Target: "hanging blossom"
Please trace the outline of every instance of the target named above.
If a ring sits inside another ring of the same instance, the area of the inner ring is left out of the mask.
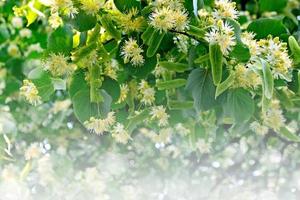
[[[144,58],[142,54],[143,53],[143,49],[138,46],[137,41],[131,38],[128,39],[130,40],[127,40],[121,50],[121,55],[122,55],[124,59],[124,63],[132,62],[130,63],[135,66],[140,66],[144,64]]]
[[[188,26],[189,21],[188,19],[188,15],[186,11],[186,10],[178,8],[176,9],[172,9],[169,7],[162,7],[160,8],[156,8],[150,17],[150,25],[151,25],[156,29],[160,30],[160,32],[165,32],[169,30],[174,29],[178,31],[184,31]]]
[[[232,84],[232,87],[237,88],[241,87],[244,88],[257,88],[260,84],[261,86],[261,79],[259,75],[253,70],[242,64],[239,64],[235,66],[235,70],[233,71],[234,75],[234,84]]]
[[[53,76],[67,76],[71,74],[75,71],[76,67],[77,66],[71,63],[68,63],[68,58],[66,57],[62,54],[52,54],[54,53],[50,54],[48,58],[43,62],[43,66],[45,70],[49,71]]]
[[[138,88],[139,94],[138,96],[143,104],[148,105],[152,105],[154,103],[155,99],[155,92],[154,88],[150,87],[148,83],[144,80],[143,79],[140,83]]]
[[[262,39],[258,41],[258,43],[260,47],[261,54],[270,65],[271,65],[273,74],[275,78],[281,77],[285,79],[289,80],[289,78],[288,74],[289,70],[292,66],[292,62],[288,54],[287,43],[281,42],[278,37],[272,38],[271,37],[267,39]]]
[[[203,139],[198,139],[198,141],[196,143],[196,147],[199,151],[199,152],[203,154],[210,153],[211,151],[211,143],[206,141]]]
[[[96,15],[100,9],[103,4],[100,0],[80,0],[82,10],[83,10],[88,14],[92,15]]]
[[[104,66],[104,75],[105,75],[113,79],[117,80],[117,72],[119,71],[119,67],[118,63],[115,59],[111,59],[110,61],[105,63]]]
[[[235,43],[234,29],[227,23],[229,22],[224,22],[221,20],[219,20],[216,25],[213,26],[210,31],[205,34],[205,40],[211,44],[215,44],[216,43],[220,45],[221,50],[224,55],[228,55],[231,50],[232,50],[233,46],[235,46],[236,42]]]
[[[131,138],[124,126],[125,125],[123,125],[119,123],[117,123],[112,130],[112,136],[115,140],[118,143],[125,144],[129,143],[128,142]]]
[[[166,109],[162,106],[154,106],[156,107],[152,107],[150,114],[151,115],[151,119],[154,120],[158,120],[158,125],[160,126],[164,126],[168,125],[168,120],[169,116],[166,112]]]
[[[125,101],[127,97],[129,90],[128,85],[126,84],[121,84],[120,87],[120,96],[118,100],[118,103],[121,103]]]
[[[213,13],[213,15],[216,19],[229,18],[236,19],[238,16],[238,11],[236,9],[236,3],[229,0],[216,0],[215,3],[215,8],[216,8]]]
[[[105,119],[97,119],[93,117],[92,117],[87,121],[84,122],[85,127],[90,131],[98,135],[102,135],[105,133],[103,132],[108,132],[111,128],[115,122],[116,121],[115,117],[115,113],[110,111]]]
[[[23,79],[23,85],[20,89],[20,95],[24,96],[27,101],[31,104],[35,106],[41,103],[41,98],[38,93],[39,93],[38,90],[34,84],[29,80],[25,79],[24,81]]]
[[[128,33],[129,32],[135,31],[140,32],[142,31],[145,23],[145,19],[141,16],[138,16],[138,9],[134,7],[135,8],[130,9],[126,14],[121,13],[118,15],[117,16],[117,23],[123,28],[121,29]]]
[[[250,125],[250,129],[255,133],[259,135],[263,136],[267,134],[269,130],[268,127],[256,121],[252,122]]]
[[[271,128],[275,131],[279,131],[281,127],[284,127],[285,125],[286,120],[283,114],[283,112],[281,108],[280,107],[280,102],[277,100],[272,100],[271,104],[269,108],[266,112],[262,114],[263,123],[267,126]]]

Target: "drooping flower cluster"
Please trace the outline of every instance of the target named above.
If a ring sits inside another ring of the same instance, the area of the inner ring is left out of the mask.
[[[114,138],[117,143],[125,144],[129,143],[128,142],[131,138],[127,131],[125,129],[124,125],[123,125],[119,123],[117,123],[114,127],[111,132],[112,134],[112,138]]]
[[[236,9],[236,3],[229,0],[219,0],[215,1],[215,8],[216,8],[213,13],[213,15],[216,19],[229,18],[236,19],[238,16],[238,11]]]
[[[68,63],[68,58],[66,57],[62,54],[50,54],[48,58],[44,61],[43,65],[44,69],[48,71],[54,76],[67,76],[73,73],[77,66],[71,63]]]
[[[81,6],[82,9],[88,14],[92,15],[96,15],[100,9],[103,4],[101,0],[80,0]]]
[[[144,80],[143,79],[140,83],[138,88],[140,101],[144,104],[147,105],[152,105],[154,103],[155,99],[155,92],[154,88],[150,87],[150,85]]]
[[[158,125],[160,126],[164,126],[168,125],[168,120],[169,116],[166,112],[166,109],[162,106],[154,106],[156,107],[152,107],[150,114],[151,115],[151,119],[154,120],[158,120]]]
[[[150,17],[150,23],[153,27],[161,32],[165,32],[169,30],[174,29],[178,31],[184,31],[188,26],[189,21],[188,19],[188,15],[186,11],[183,7],[181,3],[179,1],[177,7],[173,6],[170,4],[169,5],[164,2],[160,4],[158,2],[157,6],[158,5],[153,12]],[[170,3],[171,3],[175,1],[170,1]]]
[[[270,65],[271,65],[273,72],[274,77],[279,77],[287,79],[289,79],[288,76],[289,69],[292,67],[292,62],[290,58],[289,57],[287,47],[287,43],[281,42],[278,37],[274,37],[276,38],[261,39],[258,43],[260,47],[261,54]]]
[[[39,95],[38,89],[36,87],[30,80],[25,79],[23,82],[23,86],[20,89],[20,95],[24,96],[27,101],[31,104],[35,106],[41,103],[41,97]]]
[[[286,119],[285,118],[283,114],[283,112],[281,108],[280,107],[280,102],[277,100],[273,100],[271,103],[270,108],[264,113],[262,115],[263,120],[264,124],[271,128],[275,131],[279,131],[281,127],[285,126]]]
[[[51,27],[55,29],[62,25],[63,23],[63,21],[60,15],[61,13],[63,16],[67,16],[74,17],[77,13],[78,15],[78,10],[74,5],[72,0],[40,0],[40,1],[42,4],[51,8],[51,15],[48,20],[49,23]]]
[[[126,84],[121,84],[120,87],[120,96],[118,100],[118,103],[121,103],[125,101],[127,97],[129,90],[128,85]]]
[[[131,38],[128,39],[130,40],[127,40],[122,48],[121,53],[124,59],[125,64],[126,63],[130,62],[132,65],[136,66],[140,66],[144,64],[144,58],[142,54],[143,53],[143,49],[139,47],[137,41]]]
[[[120,15],[117,15],[118,19],[117,18],[117,23],[121,26],[123,31],[126,32],[131,32],[135,31],[140,32],[142,29],[145,23],[145,19],[141,16],[138,16],[138,9],[136,8],[131,8],[126,14],[120,13]]]
[[[97,119],[93,117],[92,117],[87,121],[84,122],[84,124],[88,130],[98,135],[101,135],[105,133],[106,132],[110,131],[111,128],[115,122],[115,114],[114,112],[110,112],[106,115],[108,116],[104,119]]]
[[[228,55],[232,49],[235,44],[236,44],[235,40],[234,31],[232,27],[225,21],[219,20],[216,25],[213,25],[210,31],[205,34],[205,40],[211,44],[216,44],[216,43],[220,45],[221,50],[224,55]]]
[[[249,68],[244,65],[240,64],[239,64],[235,66],[234,74],[235,80],[233,86],[234,87],[239,88],[237,87],[250,88],[255,88],[260,85],[261,85],[261,79],[259,75],[253,70]]]

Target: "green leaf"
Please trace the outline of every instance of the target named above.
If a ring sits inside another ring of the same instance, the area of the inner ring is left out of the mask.
[[[127,123],[126,128],[130,134],[135,129],[136,129],[137,126],[142,123],[149,117],[150,113],[149,109],[146,109],[144,110],[138,114],[133,117],[128,118],[128,122]]]
[[[212,71],[212,75],[214,84],[217,85],[221,82],[222,78],[222,61],[223,57],[221,49],[219,45],[220,44],[210,44],[209,47],[209,54]]]
[[[289,46],[292,53],[292,54],[294,61],[295,64],[299,64],[300,62],[300,47],[297,41],[294,37],[295,36],[290,36],[288,40]]]
[[[227,114],[234,119],[236,123],[244,122],[249,120],[254,113],[255,110],[255,106],[254,102],[247,90],[241,89],[235,89],[231,91],[230,91],[227,96],[227,101],[225,105],[225,113]]]
[[[273,77],[272,74],[270,67],[270,66],[265,60],[261,59],[262,69],[262,74],[263,90],[264,94],[267,99],[271,99],[273,95],[274,83]]]
[[[38,93],[41,97],[43,101],[48,101],[53,93],[55,92],[54,87],[52,82],[51,77],[48,73],[41,68],[35,68],[28,74],[28,78],[34,83],[37,88],[39,93]]]
[[[139,9],[141,5],[141,2],[138,0],[114,0],[114,3],[118,10],[120,10],[122,12],[127,11],[132,8],[137,8]]]
[[[100,118],[101,117],[105,117],[110,110],[110,108],[112,100],[110,96],[103,90],[100,91],[103,98],[103,102],[99,103],[91,103],[90,98],[90,91],[88,90],[80,90],[73,96],[72,100],[74,112],[75,115],[80,122],[83,123],[88,120],[92,117]]]
[[[89,87],[86,82],[85,78],[85,74],[83,70],[79,70],[75,71],[71,79],[68,90],[71,98],[73,98],[76,93],[80,90],[89,90]]]
[[[73,32],[71,27],[67,25],[66,26],[57,28],[56,30],[51,33],[50,34],[47,43],[47,50],[52,53],[61,53],[67,55],[70,53],[73,47]]]
[[[194,102],[192,101],[178,101],[170,100],[169,102],[168,100],[168,105],[170,110],[182,110],[191,109],[193,108]]]
[[[235,77],[233,73],[231,74],[230,74],[226,80],[221,83],[217,85],[215,96],[215,98],[216,98],[224,92],[234,83],[234,79]]]
[[[117,40],[121,40],[121,32],[117,29],[113,23],[112,19],[106,14],[107,15],[102,15],[100,19],[101,23],[104,28],[111,36]]]
[[[272,35],[273,37],[280,36],[280,35],[288,33],[287,29],[286,28],[282,22],[282,19],[274,18],[261,18],[256,20],[255,20],[249,24],[247,30],[256,34],[256,39],[260,39],[265,38],[269,35]]]
[[[162,62],[159,62],[159,66],[160,66],[167,69],[168,70],[178,72],[183,72],[188,70],[189,69],[189,65],[188,64],[180,63],[176,63],[164,61],[160,61]]]
[[[97,22],[97,17],[95,16],[86,14],[86,12],[79,10],[77,15],[73,18],[71,19],[70,23],[73,25],[74,29],[79,30],[77,31],[82,32],[90,30],[95,27],[95,26]]]
[[[300,142],[300,137],[297,135],[289,131],[286,127],[282,127],[279,132],[280,133],[282,137],[294,142]]]
[[[102,84],[101,88],[103,89],[112,97],[113,101],[114,102],[118,101],[118,100],[120,96],[120,87],[119,83],[115,80],[108,77],[105,77],[102,83]]]
[[[243,44],[242,42],[238,42],[234,47],[232,51],[230,52],[230,56],[235,58],[239,61],[241,62],[245,62],[249,61],[249,60],[251,56],[249,48],[248,49],[247,45]]]
[[[99,90],[100,94],[103,98],[103,101],[99,103],[91,103],[90,93],[90,89],[86,81],[85,80],[85,76],[83,71],[81,70],[77,70],[72,77],[69,87],[69,93],[72,102],[75,115],[80,122],[83,123],[88,120],[91,118],[89,117],[94,117],[98,118],[103,117],[109,112],[111,107],[112,99],[109,94],[103,90]]]
[[[194,106],[197,111],[204,111],[208,110],[216,105],[215,94],[216,89],[213,83],[212,77],[210,72],[206,69],[202,69],[198,68],[198,69],[193,70],[190,74],[187,81],[186,89],[192,93],[192,96],[194,100]]]
[[[287,5],[288,0],[261,0],[257,1],[259,2],[259,8],[261,12],[270,11],[282,11]]]
[[[159,90],[165,90],[172,89],[184,86],[186,83],[186,79],[173,79],[175,80],[165,81],[158,82],[157,81],[156,86],[158,89]]]
[[[149,42],[149,46],[146,53],[147,57],[153,57],[156,53],[165,35],[165,33],[159,33],[161,32],[157,30],[153,32],[151,38]]]
[[[145,58],[145,63],[141,66],[137,67],[130,64],[127,64],[125,69],[128,70],[129,74],[134,77],[142,79],[147,77],[155,68],[157,63],[157,61],[156,57],[152,57],[150,58]]]

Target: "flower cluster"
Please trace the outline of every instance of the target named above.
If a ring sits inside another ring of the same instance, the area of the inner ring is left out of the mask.
[[[122,48],[121,53],[124,59],[125,64],[126,63],[130,62],[132,65],[136,66],[140,66],[144,64],[144,58],[142,54],[143,53],[143,49],[138,46],[137,41],[131,38],[128,39],[130,40],[127,40]]]
[[[213,26],[210,31],[205,34],[205,40],[211,44],[215,44],[216,43],[220,45],[221,50],[224,55],[228,55],[236,43],[234,33],[233,27],[228,24],[228,22],[220,20],[219,20],[216,25]]]
[[[186,10],[182,8],[182,6],[175,8],[168,6],[164,6],[160,7],[157,7],[151,15],[150,18],[150,23],[153,27],[161,32],[165,32],[169,30],[174,29],[178,31],[183,31],[188,28],[188,22],[189,24],[188,15],[186,11]]]
[[[53,76],[67,76],[73,73],[73,72],[76,68],[76,65],[71,63],[68,63],[68,58],[66,57],[62,54],[52,54],[54,53],[50,54],[48,58],[44,61],[43,65],[45,70],[49,71]]]
[[[111,128],[115,122],[115,114],[114,112],[110,112],[106,115],[108,116],[104,119],[97,119],[93,117],[92,117],[87,121],[84,122],[84,124],[88,130],[89,130],[94,133],[98,135],[101,135],[105,133],[106,132],[110,131]]]
[[[155,106],[154,108],[153,106],[150,113],[151,117],[152,120],[157,119],[158,121],[158,125],[160,126],[164,126],[168,125],[168,120],[169,116],[166,112],[166,109],[162,106]]]
[[[97,0],[80,0],[82,10],[83,10],[88,14],[92,15],[96,15],[97,13],[100,9],[103,4],[104,3],[100,3],[103,1]]]
[[[229,18],[236,19],[238,16],[238,11],[236,9],[236,3],[229,0],[219,0],[215,1],[215,8],[216,8],[213,13],[213,15],[216,19]]]
[[[150,87],[150,86],[147,81],[143,80],[139,83],[138,92],[139,90],[139,97],[142,103],[146,105],[152,105],[154,103],[155,99],[155,92],[154,88]]]
[[[38,89],[36,87],[30,80],[25,79],[23,82],[23,86],[20,89],[20,94],[25,97],[26,100],[31,104],[35,106],[41,103],[41,97],[39,95]]]
[[[257,88],[260,84],[261,86],[261,79],[259,75],[253,70],[244,65],[240,64],[239,64],[235,66],[234,74],[235,80],[233,86],[234,87],[239,88],[237,87],[250,88]]]
[[[117,143],[125,144],[129,143],[128,142],[131,138],[127,131],[125,129],[124,125],[123,125],[119,123],[117,123],[114,127],[111,132],[112,133],[112,137],[114,138]]]
[[[125,31],[123,32],[131,32],[135,31],[139,32],[142,31],[143,28],[145,23],[145,19],[141,16],[138,16],[138,9],[136,8],[132,8],[126,14],[120,13],[121,14],[117,15],[118,19],[117,20],[118,24],[123,28],[121,29]]]

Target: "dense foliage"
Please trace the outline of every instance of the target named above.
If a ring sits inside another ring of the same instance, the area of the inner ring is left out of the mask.
[[[154,162],[153,168],[159,173],[168,171],[166,176],[178,174],[196,181],[193,187],[187,184],[186,188],[200,187],[206,184],[214,190],[219,186],[212,182],[223,182],[242,186],[250,173],[250,181],[258,181],[257,187],[267,187],[283,198],[298,198],[300,183],[292,171],[299,169],[300,87],[300,2],[296,0],[239,0],[235,1],[223,0],[40,0],[1,0],[0,5],[0,98],[1,168],[4,179],[10,180],[18,177],[32,187],[32,180],[39,180],[38,187],[33,185],[35,192],[28,192],[28,199],[33,193],[50,194],[65,186],[53,182],[63,175],[66,182],[74,179],[79,182],[67,188],[71,192],[84,184],[89,185],[82,195],[104,195],[99,199],[120,199],[119,195],[126,199],[133,199],[117,193],[103,185],[110,184],[136,194],[138,199],[142,199],[139,194],[135,189],[141,180],[128,184],[125,179],[145,175],[147,166]],[[99,160],[106,162],[129,161],[128,166],[120,173],[118,167],[100,170]],[[91,178],[105,175],[105,181],[101,182],[94,188],[90,185]],[[199,195],[193,196],[182,191],[182,199],[200,199]],[[214,177],[209,184],[205,181],[197,182],[200,176]],[[172,180],[175,186],[177,179],[184,178],[177,175]],[[203,192],[201,196],[210,198],[211,194]],[[52,199],[63,198],[57,192]],[[154,194],[144,198],[157,199]],[[76,170],[81,170],[80,175],[74,176]],[[180,197],[169,196],[164,198],[176,199]],[[128,174],[131,169],[136,175]],[[18,167],[11,165],[17,161]],[[51,189],[45,187],[52,183]]]

